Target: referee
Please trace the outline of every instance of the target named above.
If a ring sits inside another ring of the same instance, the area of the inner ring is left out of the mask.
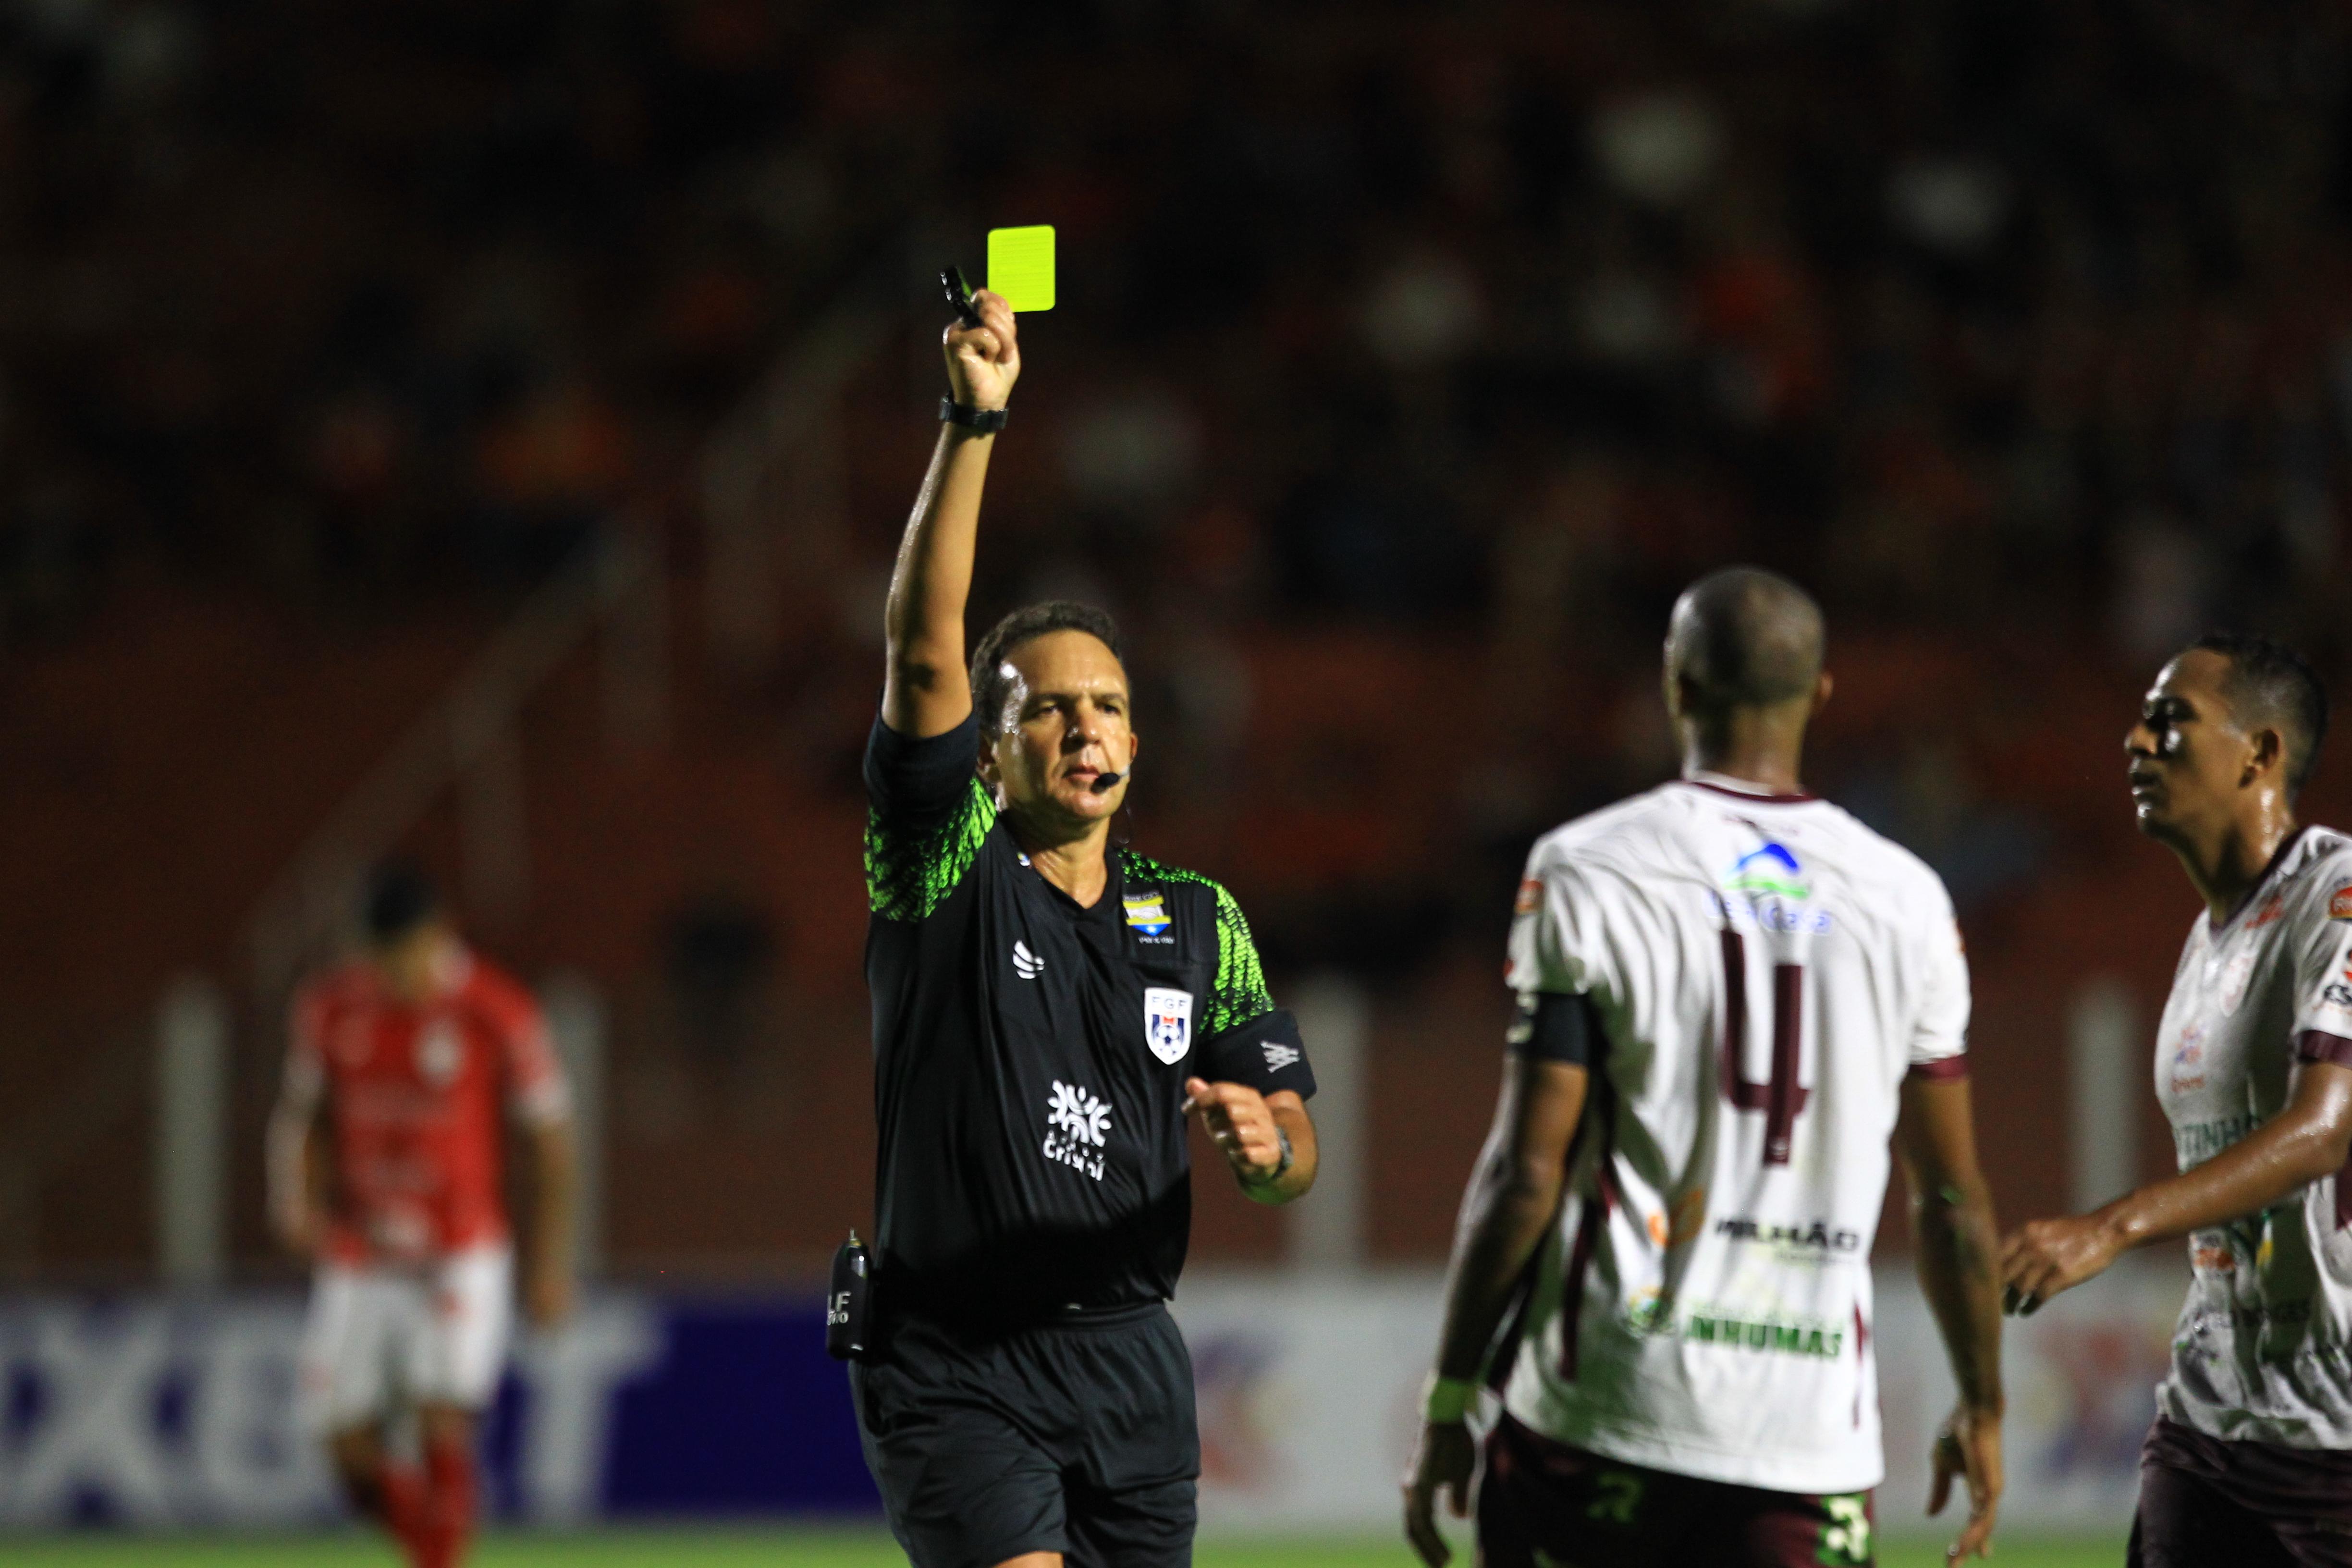
[[[897,1537],[918,1568],[1174,1568],[1191,1563],[1199,1454],[1189,1355],[1165,1307],[1186,1257],[1191,1197],[1186,1116],[1199,1115],[1249,1198],[1280,1205],[1306,1193],[1317,1170],[1316,1139],[1304,1103],[1315,1087],[1294,1018],[1272,1005],[1245,921],[1231,895],[1212,880],[1108,844],[1139,750],[1115,625],[1098,609],[1055,602],[1018,609],[983,637],[966,665],[964,622],[984,474],[1020,366],[1013,316],[999,296],[979,293],[980,325],[947,329],[944,428],[901,543],[887,608],[887,683],[864,766],[871,806],[866,845],[878,1130],[874,1321],[867,1356],[851,1371],[864,1447]]]

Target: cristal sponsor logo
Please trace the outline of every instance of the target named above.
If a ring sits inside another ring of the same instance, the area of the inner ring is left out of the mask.
[[[1103,1151],[1111,1121],[1111,1106],[1085,1088],[1054,1080],[1047,1115],[1049,1127],[1041,1149],[1046,1157],[1101,1181],[1105,1168]]]
[[[1044,961],[1028,948],[1024,941],[1016,940],[1013,952],[1013,960],[1015,970],[1025,980],[1036,980],[1045,969]]]
[[[1862,1239],[1859,1232],[1832,1227],[1828,1223],[1817,1220],[1809,1225],[1767,1223],[1745,1216],[1729,1216],[1717,1221],[1714,1234],[1733,1241],[1809,1248],[1828,1252],[1852,1253],[1860,1249]]]
[[[1297,1047],[1269,1040],[1262,1045],[1262,1052],[1269,1071],[1278,1071],[1298,1064],[1302,1054]]]

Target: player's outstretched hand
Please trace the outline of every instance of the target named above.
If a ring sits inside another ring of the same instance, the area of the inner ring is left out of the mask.
[[[943,349],[951,394],[957,403],[988,411],[1004,408],[1021,369],[1014,315],[1002,297],[984,289],[972,295],[972,302],[982,320],[978,327],[965,327],[960,320],[948,325],[943,336]]]
[[[2055,1295],[2103,1273],[2122,1249],[2122,1240],[2100,1213],[2030,1222],[2011,1233],[2002,1245],[2003,1311],[2027,1317]]]
[[[1956,1478],[1963,1479],[1969,1497],[1969,1517],[1958,1539],[1945,1552],[1948,1563],[1990,1556],[1999,1501],[2004,1484],[2000,1417],[1973,1410],[1964,1404],[1956,1407],[1939,1433],[1933,1448],[1933,1478],[1927,1514],[1939,1515],[1948,1502]]]
[[[1232,1082],[1212,1083],[1196,1077],[1186,1081],[1183,1114],[1200,1114],[1203,1126],[1244,1182],[1260,1184],[1269,1181],[1281,1167],[1282,1151],[1275,1119],[1263,1096],[1253,1088]]]
[[[1467,1518],[1470,1487],[1476,1457],[1475,1441],[1465,1423],[1424,1423],[1402,1482],[1405,1534],[1411,1546],[1429,1568],[1444,1568],[1453,1552],[1434,1522],[1435,1498],[1441,1490],[1447,1492],[1449,1510],[1456,1520]]]

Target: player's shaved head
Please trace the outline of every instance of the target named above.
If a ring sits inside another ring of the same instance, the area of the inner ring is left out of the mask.
[[[1669,673],[1699,713],[1720,713],[1740,708],[1764,708],[1811,698],[1819,679],[1824,658],[1825,628],[1821,608],[1810,595],[1789,579],[1759,568],[1741,566],[1717,571],[1694,583],[1677,601],[1671,618],[1666,650]]]
[[[2284,752],[2284,774],[2290,799],[2300,794],[2315,766],[2328,724],[2328,704],[2324,688],[2309,664],[2292,649],[2263,637],[2216,631],[2200,637],[2190,647],[2220,655],[2228,661],[2228,671],[2221,690],[2240,730],[2274,729],[2281,737]]]

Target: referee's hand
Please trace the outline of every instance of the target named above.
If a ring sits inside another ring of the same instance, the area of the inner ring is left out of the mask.
[[[1000,295],[982,289],[971,297],[981,325],[966,328],[959,320],[946,327],[942,342],[951,395],[957,403],[984,410],[1003,409],[1022,369],[1013,313]]]
[[[1262,1094],[1244,1085],[1229,1082],[1213,1083],[1196,1077],[1187,1080],[1183,1114],[1199,1114],[1205,1130],[1226,1157],[1238,1177],[1246,1183],[1263,1183],[1272,1178],[1281,1166],[1282,1150],[1274,1117]]]

